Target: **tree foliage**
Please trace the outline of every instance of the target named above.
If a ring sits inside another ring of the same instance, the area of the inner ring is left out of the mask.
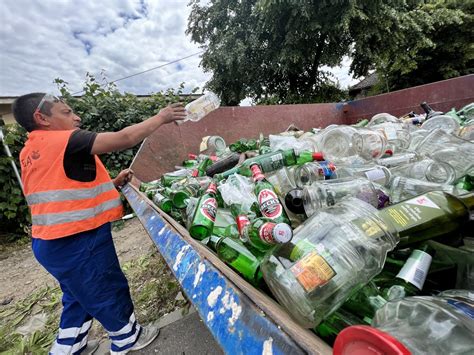
[[[224,104],[235,105],[248,95],[258,102],[291,103],[324,101],[340,97],[341,93],[327,69],[340,64],[344,56],[352,58],[351,71],[355,77],[365,76],[371,69],[389,69],[405,71],[416,67],[419,54],[425,49],[433,47],[433,39],[429,36],[435,36],[441,25],[447,27],[464,22],[462,11],[449,7],[445,1],[394,0],[211,0],[203,4],[198,0],[190,0],[191,11],[186,32],[205,49],[201,64],[204,70],[213,74],[207,86],[221,95]],[[459,41],[466,43],[464,38]],[[453,73],[457,70],[448,69]]]
[[[384,91],[387,87],[391,90],[396,90],[474,73],[474,1],[456,0],[451,1],[438,0],[428,2],[409,13],[415,19],[422,19],[424,40],[420,40],[416,37],[409,37],[398,51],[387,52],[377,61],[377,70],[381,75],[380,90]]]

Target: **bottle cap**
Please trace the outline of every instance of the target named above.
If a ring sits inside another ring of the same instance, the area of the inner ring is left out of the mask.
[[[334,345],[333,352],[334,355],[377,355],[381,354],[388,355],[411,355],[411,352],[400,341],[393,337],[391,335],[373,327],[361,325],[355,325],[342,330],[337,337]]]
[[[322,161],[324,160],[323,153],[321,152],[316,152],[312,153],[312,159],[318,161]]]
[[[272,234],[275,241],[281,244],[287,243],[288,242],[292,239],[293,235],[292,229],[291,228],[288,224],[284,223],[277,223],[273,229]]]

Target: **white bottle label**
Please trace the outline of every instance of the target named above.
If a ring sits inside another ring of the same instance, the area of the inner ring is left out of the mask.
[[[432,258],[429,254],[420,250],[414,250],[405,264],[397,275],[396,277],[400,278],[412,284],[420,290],[422,289],[428,272],[431,264]]]
[[[384,170],[379,168],[377,168],[375,169],[369,170],[365,172],[365,176],[366,176],[368,180],[372,181],[376,181],[381,179],[385,179],[386,178]]]

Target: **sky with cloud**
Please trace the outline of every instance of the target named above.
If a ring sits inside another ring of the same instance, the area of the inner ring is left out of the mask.
[[[15,96],[34,91],[57,93],[57,88],[53,80],[58,77],[69,83],[69,89],[73,92],[80,91],[87,71],[97,76],[104,71],[109,81],[121,78],[183,58],[199,52],[200,48],[185,35],[189,13],[188,0],[83,0],[79,1],[63,0],[3,0],[0,15],[0,96]],[[186,59],[131,78],[117,82],[119,90],[137,94],[146,94],[169,88],[176,88],[181,82],[185,83],[185,93],[194,88],[203,86],[210,76],[199,67],[200,55],[195,55]],[[349,61],[345,60],[342,66],[331,69],[343,88],[356,83],[348,74]]]

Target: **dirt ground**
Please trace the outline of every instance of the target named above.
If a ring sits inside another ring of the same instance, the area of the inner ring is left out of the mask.
[[[5,305],[19,300],[36,290],[48,286],[53,287],[57,285],[55,279],[46,272],[36,260],[33,255],[29,244],[17,250],[0,253],[0,304]],[[125,221],[122,228],[114,228],[113,233],[114,241],[118,256],[122,265],[127,262],[134,260],[145,254],[150,252],[154,247],[153,243],[141,224],[138,218]]]

